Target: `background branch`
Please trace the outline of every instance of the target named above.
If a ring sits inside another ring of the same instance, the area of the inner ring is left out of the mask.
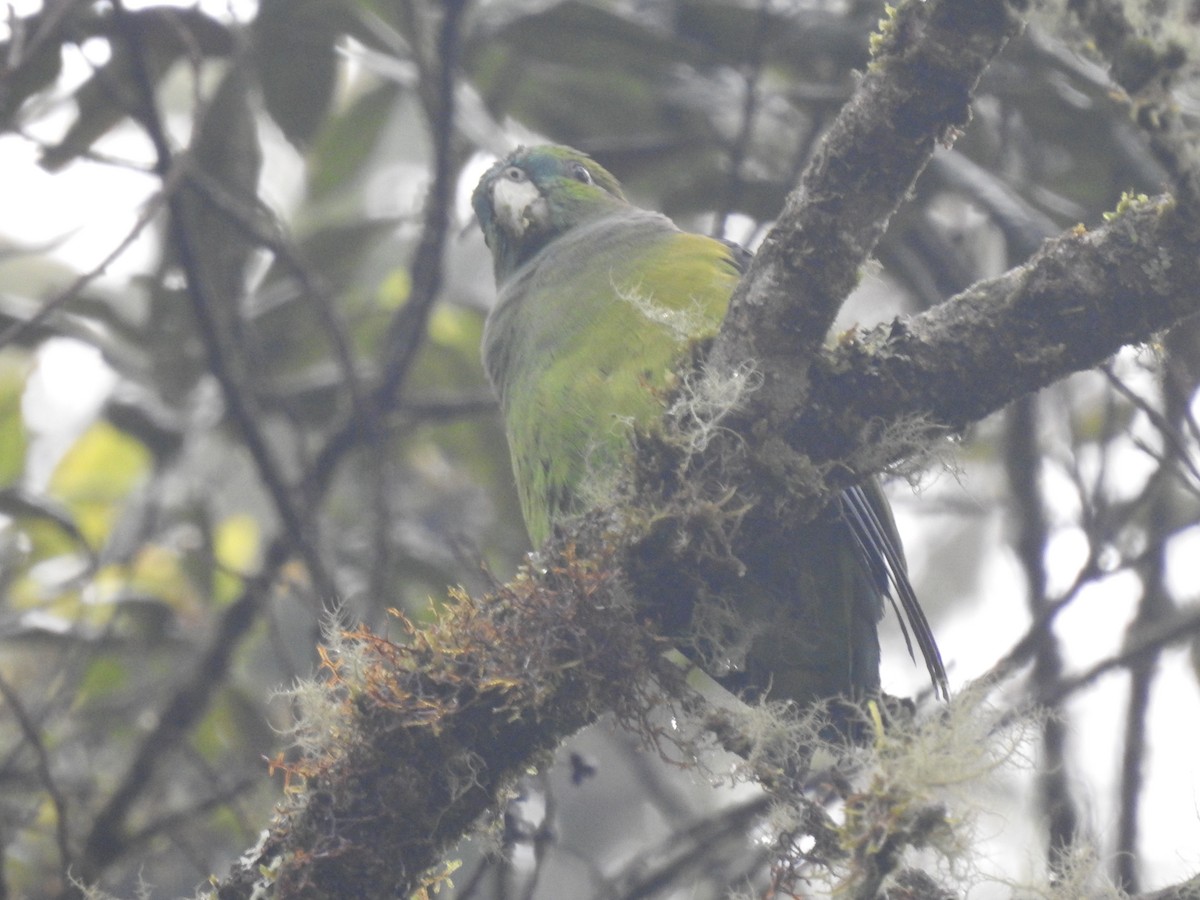
[[[843,340],[817,357],[808,391],[783,401],[777,360],[804,352],[796,335],[823,335],[855,272],[941,136],[963,121],[971,85],[1018,24],[1008,4],[969,6],[948,2],[923,4],[905,5],[897,16],[879,67],[902,85],[933,66],[939,77],[931,113],[914,118],[915,93],[886,90],[871,74],[832,130],[741,290],[730,323],[712,352],[716,364],[748,355],[764,366],[768,383],[751,400],[746,420],[766,408],[792,444],[819,460],[848,459],[857,475],[877,470],[925,441],[932,430],[963,427],[1043,384],[1099,362],[1124,344],[1141,341],[1196,311],[1197,257],[1186,252],[1196,236],[1177,219],[1170,199],[1128,203],[1107,225],[1090,232],[1080,229],[1048,243],[1030,262],[908,321]],[[275,860],[277,884],[299,896],[332,896],[351,879],[357,890],[415,890],[423,872],[467,823],[489,806],[496,785],[513,764],[590,720],[599,708],[638,709],[653,657],[651,635],[610,630],[630,611],[609,589],[616,559],[605,556],[612,537],[586,523],[544,559],[545,574],[530,572],[482,605],[460,601],[445,620],[423,631],[418,646],[453,647],[450,658],[470,658],[471,669],[457,669],[452,686],[439,682],[433,659],[393,665],[401,681],[366,693],[387,698],[351,715],[358,739],[348,753],[302,771],[313,788],[309,805],[281,819],[258,860]],[[427,787],[415,788],[408,770],[375,774],[373,766],[383,758],[442,762]],[[788,469],[785,495],[821,501],[846,475],[834,474],[831,486]],[[391,708],[393,698],[439,697],[434,730]],[[755,460],[777,451],[778,437],[766,428],[748,427],[737,436]],[[804,286],[811,305],[797,315],[793,288],[819,257],[830,280]],[[253,860],[226,880],[223,897],[248,896],[258,878]],[[508,652],[531,643],[539,650],[527,673],[510,685]],[[741,483],[762,494],[761,471],[737,474],[736,466],[708,475],[724,487]],[[576,649],[576,624],[610,650],[603,660]],[[545,630],[543,590],[569,627]],[[448,789],[467,758],[475,777],[463,795]],[[921,435],[910,444],[877,441],[898,425]],[[844,268],[819,255],[830,238],[847,252]],[[885,140],[838,140],[867,125],[890,135]],[[543,659],[570,658],[570,674],[548,675]],[[870,191],[852,180],[863,172],[884,173]],[[609,620],[584,626],[587,607],[599,605]],[[895,864],[890,853],[872,883],[880,884]],[[580,577],[579,562],[606,587]],[[1047,687],[1042,700],[1056,703],[1062,695]],[[485,685],[501,683],[509,687],[492,696]],[[686,692],[672,691],[678,702],[688,703]],[[828,204],[831,196],[856,202]]]

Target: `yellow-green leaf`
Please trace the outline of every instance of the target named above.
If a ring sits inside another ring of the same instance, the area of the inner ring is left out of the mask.
[[[27,440],[20,406],[26,378],[26,367],[7,355],[0,359],[0,486],[13,484],[24,471]]]
[[[125,498],[147,475],[152,458],[148,450],[139,442],[105,422],[98,422],[86,431],[59,463],[50,479],[48,494],[69,506],[81,531],[92,546],[99,546],[105,539]]]

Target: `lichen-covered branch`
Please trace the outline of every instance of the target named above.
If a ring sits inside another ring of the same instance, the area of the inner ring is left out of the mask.
[[[1196,250],[1200,236],[1176,210],[1172,198],[1130,199],[1101,227],[1091,231],[1080,227],[1046,243],[1030,261],[993,280],[980,283],[927,313],[845,338],[820,356],[812,374],[813,388],[805,408],[797,407],[791,437],[794,446],[818,459],[845,458],[859,452],[871,436],[906,419],[956,431],[1014,400],[1077,371],[1095,367],[1122,347],[1152,341],[1157,333],[1200,311],[1200,255]],[[899,446],[888,449],[894,460],[914,448]],[[875,458],[876,467],[890,460]]]
[[[1022,25],[1016,13],[1026,5],[1015,0],[934,0],[899,4],[873,39],[873,61],[856,93],[839,114],[735,294],[711,359],[719,368],[733,368],[747,360],[757,360],[767,380],[754,399],[752,417],[762,416],[772,423],[790,420],[792,404],[807,393],[807,360],[817,350],[891,218],[940,143],[945,143],[968,122],[970,97],[981,73]]]

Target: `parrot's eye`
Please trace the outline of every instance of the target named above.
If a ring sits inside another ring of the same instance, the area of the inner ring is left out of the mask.
[[[593,184],[593,179],[589,170],[581,163],[576,163],[572,164],[571,173],[574,178],[584,184]]]
[[[526,179],[526,175],[523,170],[516,166],[509,166],[504,170],[503,177],[510,181],[517,183],[523,183]]]

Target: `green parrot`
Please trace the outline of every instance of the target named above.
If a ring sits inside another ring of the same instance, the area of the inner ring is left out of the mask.
[[[562,145],[517,149],[487,170],[473,194],[472,203],[493,258],[498,298],[487,320],[482,345],[484,365],[500,401],[527,531],[536,547],[547,539],[560,519],[583,510],[605,493],[631,453],[633,429],[655,429],[663,420],[666,396],[697,342],[716,335],[732,293],[751,255],[732,243],[680,230],[668,217],[629,204],[616,178],[585,154]],[[804,703],[841,696],[861,699],[880,692],[877,623],[883,614],[883,596],[897,595],[905,614],[899,618],[912,655],[906,617],[923,655],[936,692],[946,694],[946,676],[935,641],[911,587],[891,512],[876,479],[844,491],[822,517],[796,526],[776,544],[738,550],[746,571],[727,600],[749,629],[745,654],[720,681],[731,689]]]

